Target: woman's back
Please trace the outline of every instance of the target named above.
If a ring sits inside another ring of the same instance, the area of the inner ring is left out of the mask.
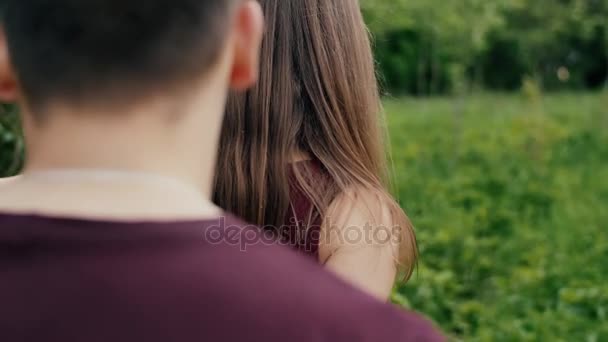
[[[390,292],[396,271],[396,261],[409,276],[415,264],[416,248],[413,230],[405,214],[386,189],[388,171],[384,141],[385,131],[370,41],[357,0],[259,0],[263,7],[267,26],[262,48],[259,81],[251,91],[230,95],[222,132],[214,199],[219,206],[250,222],[263,226],[280,227],[293,220],[305,223],[296,225],[291,233],[286,233],[288,240],[332,269],[368,289],[371,282],[382,279],[382,285],[372,291],[386,298]],[[399,251],[390,242],[381,246],[367,240],[346,241],[344,233],[350,230],[399,226]],[[308,155],[319,167],[316,173],[308,167],[289,167],[299,155]]]

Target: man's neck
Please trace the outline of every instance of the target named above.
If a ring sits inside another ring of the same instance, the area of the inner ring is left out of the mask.
[[[152,173],[175,178],[200,186],[206,196],[210,195],[210,184],[204,181],[206,175],[210,175],[214,165],[207,162],[214,157],[205,158],[205,153],[214,155],[213,151],[205,151],[202,145],[196,153],[188,153],[180,149],[186,137],[179,136],[179,132],[154,122],[150,122],[143,117],[133,117],[127,122],[121,121],[116,123],[111,120],[97,120],[89,118],[77,121],[57,119],[34,132],[28,134],[28,152],[26,160],[26,172],[54,169],[92,169],[126,171]]]
[[[196,113],[202,106],[193,106],[180,111],[174,106],[170,109],[160,106],[149,107],[123,114],[115,112],[102,113],[60,114],[54,113],[49,120],[36,125],[26,114],[24,122],[28,151],[24,176],[0,189],[14,201],[0,201],[0,211],[33,211],[61,215],[143,219],[150,218],[161,219],[205,217],[220,212],[210,201],[218,137],[221,126],[221,104],[206,108],[216,108],[215,113]],[[110,170],[123,173],[155,175],[159,178],[172,179],[182,184],[188,184],[200,194],[198,198],[173,187],[160,186],[143,182],[128,182],[125,178],[100,182],[94,179],[78,178],[69,183],[65,178],[62,182],[28,177],[28,173],[40,174],[50,170]],[[53,198],[41,197],[40,194],[53,194]]]

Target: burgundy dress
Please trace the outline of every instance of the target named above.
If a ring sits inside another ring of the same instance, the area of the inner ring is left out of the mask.
[[[319,243],[321,231],[322,219],[313,204],[310,198],[298,184],[293,173],[290,168],[290,207],[286,216],[284,229],[282,233],[283,239],[292,247],[310,257],[318,261],[319,257]],[[294,166],[299,168],[308,167],[314,179],[314,185],[325,186],[330,179],[326,170],[319,161],[313,160],[297,162]]]

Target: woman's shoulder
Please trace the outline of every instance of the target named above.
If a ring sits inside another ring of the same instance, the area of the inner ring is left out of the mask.
[[[334,224],[341,226],[347,226],[351,223],[369,223],[375,225],[391,225],[393,220],[393,216],[391,212],[396,203],[385,191],[361,186],[353,186],[342,191],[336,195],[332,202],[328,211],[328,216],[332,218]]]
[[[320,256],[323,261],[340,250],[351,250],[359,253],[369,250],[374,253],[384,249],[393,257],[400,245],[396,238],[402,235],[396,228],[401,228],[398,212],[403,212],[388,194],[380,190],[367,188],[362,186],[356,186],[346,189],[337,195],[326,212],[323,223],[323,227],[326,231],[323,242],[324,247],[320,251]]]

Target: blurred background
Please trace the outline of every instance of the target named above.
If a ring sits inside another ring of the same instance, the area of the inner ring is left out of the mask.
[[[391,139],[396,195],[416,225],[421,255],[418,272],[408,284],[396,284],[393,302],[420,311],[441,326],[454,340],[481,341],[608,341],[608,0],[359,0],[373,38]],[[0,108],[0,177],[15,174],[22,168],[23,148],[15,107],[4,105]]]
[[[608,0],[360,0],[373,38],[383,88],[394,162],[396,195],[416,225],[421,254],[419,270],[410,283],[395,285],[394,302],[424,312],[458,341],[608,341]]]

